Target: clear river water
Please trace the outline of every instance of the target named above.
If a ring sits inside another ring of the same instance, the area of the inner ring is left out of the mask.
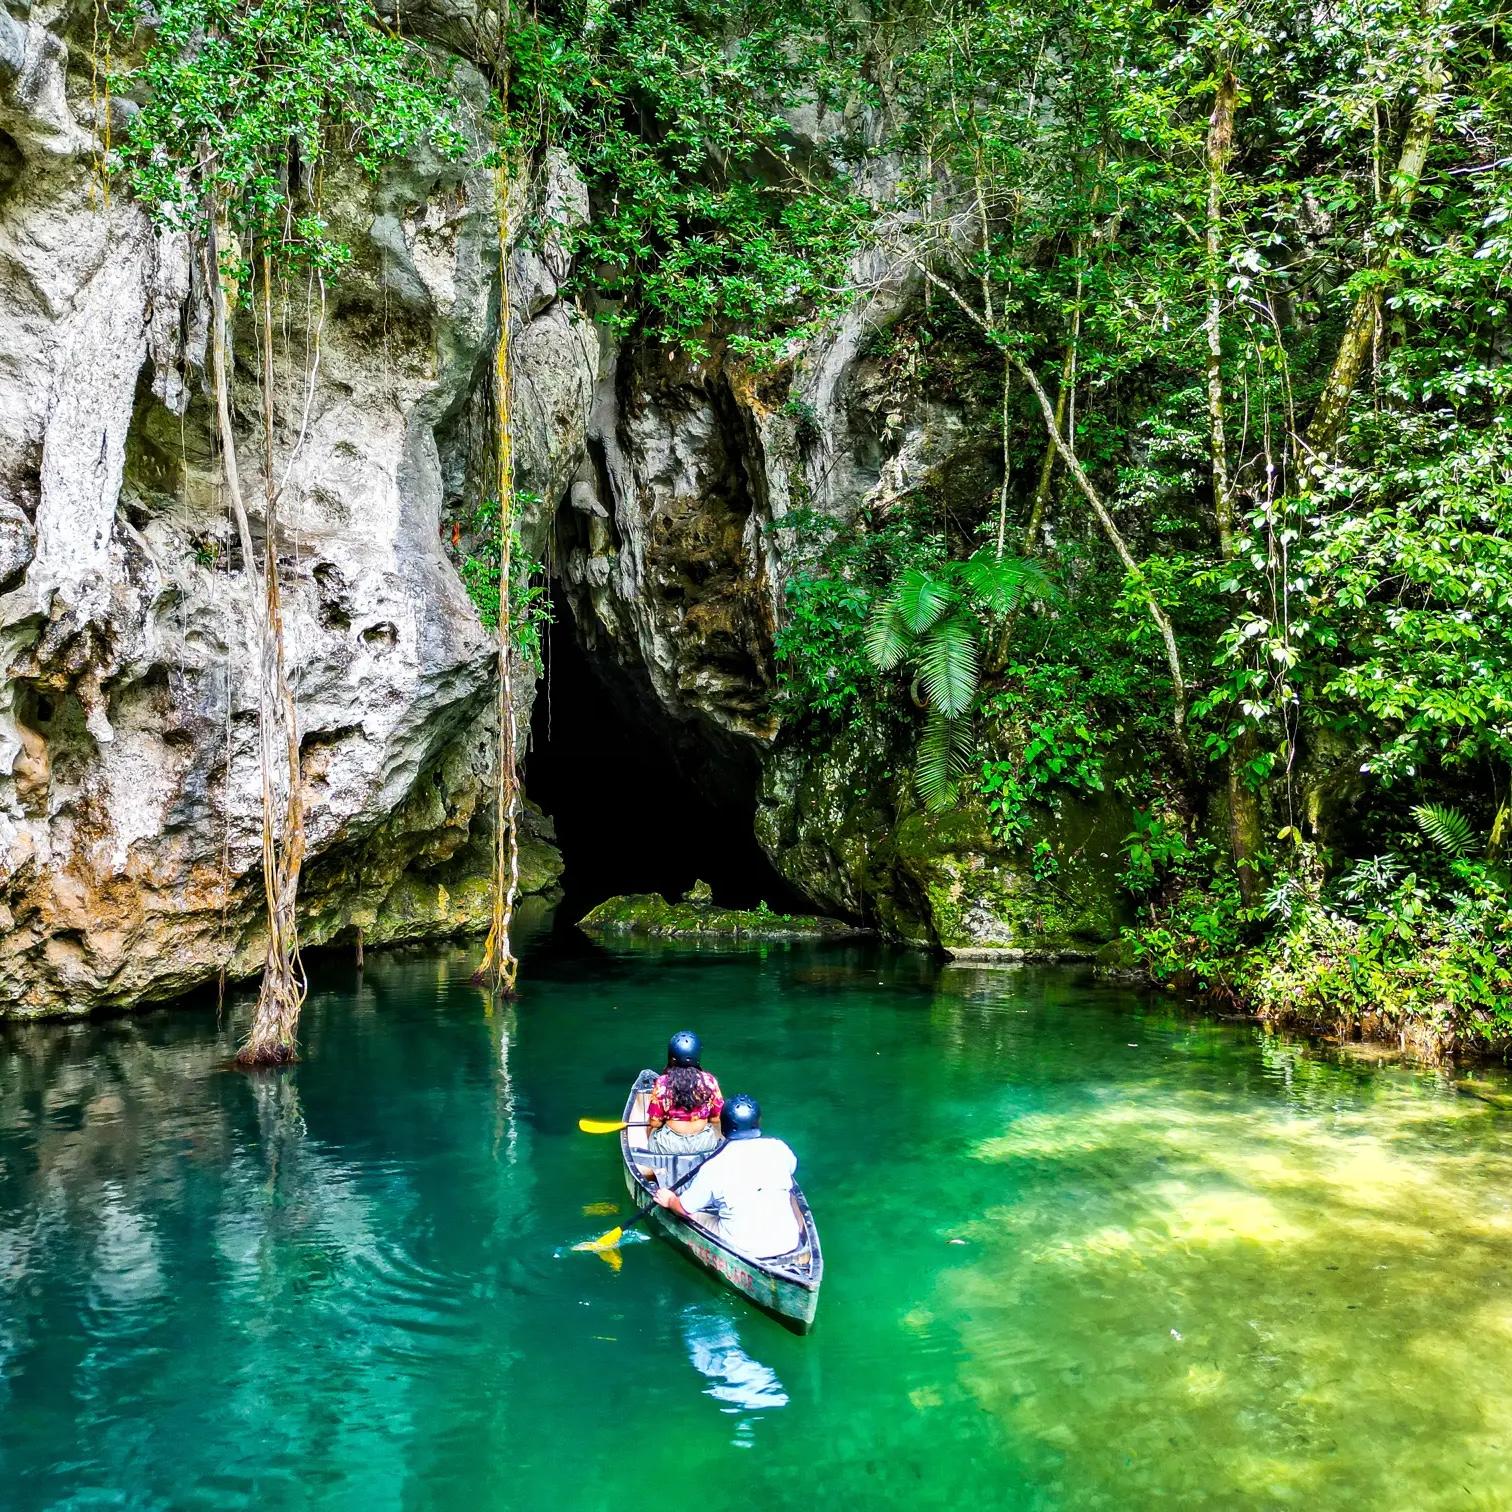
[[[22,1509],[586,1509],[658,1506],[991,1508],[1314,1507],[1512,1507],[1512,1087],[1497,1073],[1442,1074],[1304,1046],[1065,971],[949,966],[866,948],[603,952],[556,935],[527,951],[521,1000],[495,1012],[468,982],[470,953],[370,955],[362,977],[339,961],[318,967],[296,1070],[257,1078],[224,1068],[235,1041],[211,999],[134,1018],[0,1029],[0,1506]],[[614,1140],[577,1133],[579,1115],[618,1116],[629,1080],[681,1026],[698,1027],[726,1091],[753,1090],[796,1152],[827,1252],[816,1330],[795,1337],[654,1240],[627,1240],[617,1266],[568,1248],[628,1213]]]

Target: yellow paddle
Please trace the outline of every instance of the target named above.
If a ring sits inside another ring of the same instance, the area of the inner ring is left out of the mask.
[[[585,1118],[579,1118],[578,1125],[581,1131],[590,1134],[610,1134],[617,1133],[627,1128],[648,1126],[645,1121],[632,1122]]]
[[[613,1228],[593,1240],[582,1242],[572,1246],[574,1251],[597,1252],[613,1251],[620,1242],[624,1234],[649,1217],[654,1209],[648,1208],[640,1211],[622,1227]],[[686,1186],[704,1163],[725,1146],[721,1145],[699,1162],[687,1173],[676,1181],[670,1189],[675,1192]]]

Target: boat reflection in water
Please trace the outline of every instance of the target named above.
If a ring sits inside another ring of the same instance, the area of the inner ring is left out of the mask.
[[[786,1406],[790,1398],[774,1370],[749,1356],[742,1347],[732,1317],[714,1307],[690,1306],[682,1313],[682,1326],[691,1364],[707,1379],[705,1394],[721,1404],[722,1411],[737,1418],[733,1443],[748,1447],[754,1442],[754,1426],[766,1413]]]

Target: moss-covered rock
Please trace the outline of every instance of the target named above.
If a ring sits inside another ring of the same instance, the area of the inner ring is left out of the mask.
[[[579,927],[590,935],[685,939],[770,941],[845,939],[869,933],[842,921],[816,916],[780,914],[766,909],[748,910],[721,909],[688,900],[672,904],[659,893],[620,895],[598,905],[579,921]]]
[[[765,761],[755,822],[756,837],[783,877],[819,907],[873,926],[889,938],[924,946],[935,944],[925,901],[900,865],[894,844],[901,780],[892,774],[894,765],[883,733],[869,726],[843,734],[818,749],[797,742],[778,747]]]
[[[1125,909],[1117,877],[1118,842],[1127,824],[1121,806],[1098,795],[1096,801],[1063,800],[1058,812],[1046,811],[1034,831],[1035,840],[1048,848],[1035,857],[1028,848],[1003,848],[992,838],[983,808],[969,799],[945,813],[911,812],[897,827],[895,846],[900,866],[926,898],[931,929],[938,944],[956,958],[1004,956],[1028,959],[1088,958],[1119,936]]]
[[[919,808],[909,773],[875,729],[846,735],[820,750],[791,745],[767,759],[757,819],[757,836],[784,876],[818,904],[876,924],[884,935],[906,942],[932,945],[960,958],[1087,959],[1120,937],[1128,903],[1118,880],[1121,840],[1129,826],[1127,805],[1112,792],[1062,795],[1056,807],[1039,810],[1026,844],[1006,848],[992,836],[983,804],[964,783],[961,801],[945,813],[929,813]]]
[[[374,892],[360,909],[353,910],[340,931],[324,930],[308,942],[323,943],[360,928],[367,945],[412,943],[430,939],[483,933],[490,927],[492,907],[492,839],[488,834],[472,834],[461,848],[428,866],[414,866],[398,874],[381,893]],[[528,898],[542,898],[553,903],[560,898],[559,884],[564,866],[550,819],[528,801],[524,806],[519,851],[518,910]]]

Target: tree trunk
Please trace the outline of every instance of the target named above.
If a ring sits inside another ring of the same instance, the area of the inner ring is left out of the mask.
[[[1341,341],[1303,442],[1308,466],[1315,471],[1323,467],[1336,446],[1347,418],[1349,402],[1372,343],[1380,295],[1379,287],[1372,287],[1356,296]],[[1401,217],[1415,199],[1432,140],[1445,79],[1441,39],[1436,34],[1429,38],[1419,91],[1410,116],[1386,204],[1387,218]]]
[[[1233,493],[1227,467],[1221,336],[1222,289],[1222,194],[1226,165],[1232,146],[1238,80],[1227,68],[1219,82],[1206,145],[1207,177],[1206,260],[1207,305],[1204,324],[1207,348],[1206,376],[1214,507],[1220,550],[1227,561],[1236,554]]]
[[[1225,172],[1232,146],[1239,81],[1227,67],[1219,81],[1206,144],[1207,194],[1205,279],[1207,299],[1205,316],[1207,397],[1214,514],[1220,552],[1226,562],[1237,556],[1234,489],[1227,464],[1224,385],[1222,363],[1222,203]],[[1261,877],[1257,861],[1262,831],[1258,797],[1247,777],[1256,753],[1255,733],[1246,723],[1227,753],[1226,769],[1231,847],[1240,892],[1246,906],[1257,906],[1261,896]]]
[[[1007,511],[1011,472],[1011,455],[1010,402],[1012,367],[1005,354],[1003,362],[1000,401],[1000,456],[1002,473],[998,499],[998,517],[995,552],[997,559],[1001,560],[1005,547],[1007,524]]]
[[[1187,738],[1187,697],[1179,650],[1171,621],[1156,599],[1143,570],[1135,559],[1105,503],[1056,425],[1055,411],[1042,385],[1026,363],[1014,355],[1012,359],[1014,367],[1036,398],[1058,454],[1092,510],[1130,579],[1139,586],[1148,612],[1160,635],[1164,646],[1171,680],[1173,705],[1173,740],[1185,771],[1191,772],[1191,756]]]
[[[498,764],[495,788],[495,842],[491,926],[475,980],[487,980],[495,995],[513,995],[519,964],[512,951],[510,933],[519,877],[518,826],[518,737],[513,685],[511,626],[513,508],[510,337],[511,306],[508,273],[509,236],[508,219],[509,180],[507,151],[502,146],[495,176],[498,223],[498,258],[500,289],[499,332],[494,364],[497,484],[499,499],[499,606],[497,622],[497,690]]]
[[[212,314],[212,375],[227,492],[251,588],[251,610],[259,658],[258,681],[263,871],[268,933],[263,974],[251,1028],[237,1056],[239,1065],[280,1065],[295,1059],[298,1016],[306,991],[298,957],[297,891],[304,846],[298,737],[294,701],[285,668],[276,550],[276,490],[272,476],[271,354],[272,346],[268,263],[264,260],[264,410],[268,496],[263,568],[260,572],[239,477],[229,399],[226,285],[215,213],[211,207],[210,280]],[[282,764],[287,785],[280,828],[273,775]],[[284,750],[277,751],[282,733]]]
[[[1058,455],[1054,434],[1047,439],[1029,519],[1024,535],[1023,548],[1026,555],[1034,555],[1038,550]],[[1073,329],[1064,354],[1053,419],[1054,432],[1063,435],[1075,365],[1080,322],[1080,307],[1073,315]]]

